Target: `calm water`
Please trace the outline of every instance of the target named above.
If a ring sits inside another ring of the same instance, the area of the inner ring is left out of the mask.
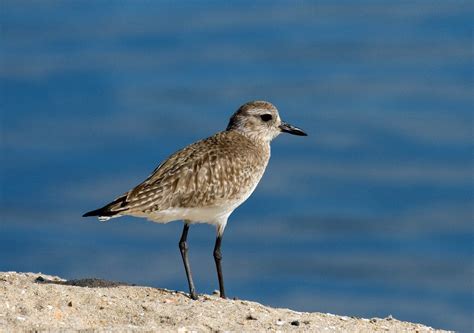
[[[421,322],[436,327],[472,332],[473,296],[473,160],[473,98],[472,5],[467,1],[434,2],[420,1],[398,4],[369,1],[261,2],[175,4],[171,2],[35,2],[1,1],[1,65],[0,270],[39,271],[68,278],[97,277],[183,290],[187,288],[177,244],[182,227],[180,223],[161,225],[127,217],[105,223],[79,217],[86,211],[96,208],[140,182],[163,159],[180,147],[225,128],[231,112],[250,99],[267,99],[277,105],[283,118],[309,132],[309,137],[280,136],[273,144],[272,159],[264,178],[252,197],[231,216],[223,242],[224,268],[228,294],[276,306],[367,317],[392,315],[400,319]],[[209,293],[217,288],[212,252],[214,229],[200,224],[190,229],[190,254],[198,291]]]

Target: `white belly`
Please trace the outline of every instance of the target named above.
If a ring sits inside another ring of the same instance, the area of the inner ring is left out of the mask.
[[[166,223],[177,220],[186,220],[195,223],[200,222],[205,223],[209,223],[214,224],[214,221],[222,219],[225,216],[229,216],[235,208],[229,207],[219,206],[221,207],[207,207],[201,208],[197,207],[191,208],[172,208],[160,211],[158,211],[142,216],[147,218],[152,221],[160,223]]]

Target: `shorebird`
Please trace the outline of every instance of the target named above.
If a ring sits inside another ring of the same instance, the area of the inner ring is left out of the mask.
[[[228,219],[232,212],[251,195],[264,173],[270,157],[270,142],[282,132],[303,136],[307,135],[304,131],[281,120],[278,112],[274,105],[265,101],[252,101],[241,106],[231,117],[226,130],[192,144],[173,154],[156,168],[146,180],[101,208],[85,213],[83,217],[96,216],[102,221],[126,215],[146,218],[154,222],[163,223],[180,220],[185,223],[179,242],[179,246],[187,278],[191,299],[198,299],[188,258],[187,236],[190,225],[194,223],[208,223],[216,226],[217,234],[213,254],[215,261],[221,298],[225,298],[224,282],[221,264],[221,242]]]

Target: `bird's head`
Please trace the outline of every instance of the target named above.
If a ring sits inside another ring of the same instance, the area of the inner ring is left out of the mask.
[[[255,140],[264,141],[269,142],[282,132],[303,136],[307,135],[304,131],[281,120],[278,111],[275,106],[268,102],[264,101],[251,101],[241,106],[232,116],[228,125],[227,130],[237,131]]]

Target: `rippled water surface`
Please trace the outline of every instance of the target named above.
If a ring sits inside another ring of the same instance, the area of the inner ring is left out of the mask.
[[[394,317],[449,329],[472,331],[473,296],[472,115],[473,103],[472,4],[466,1],[358,2],[343,1],[234,3],[206,2],[193,3],[117,1],[113,2],[33,2],[2,1],[0,69],[1,87],[1,194],[0,270],[37,271],[72,278],[91,276],[183,290],[187,288],[177,244],[182,227],[180,223],[161,225],[127,217],[105,223],[80,217],[86,211],[100,206],[143,180],[156,165],[175,150],[224,128],[232,112],[243,102],[259,98],[274,102],[284,119],[307,130],[309,137],[280,136],[273,144],[272,159],[265,175],[252,197],[231,216],[223,241],[224,269],[228,294],[276,306],[367,317]],[[214,231],[209,225],[192,226],[189,238],[191,259],[198,291],[209,293],[218,288],[212,255]]]

